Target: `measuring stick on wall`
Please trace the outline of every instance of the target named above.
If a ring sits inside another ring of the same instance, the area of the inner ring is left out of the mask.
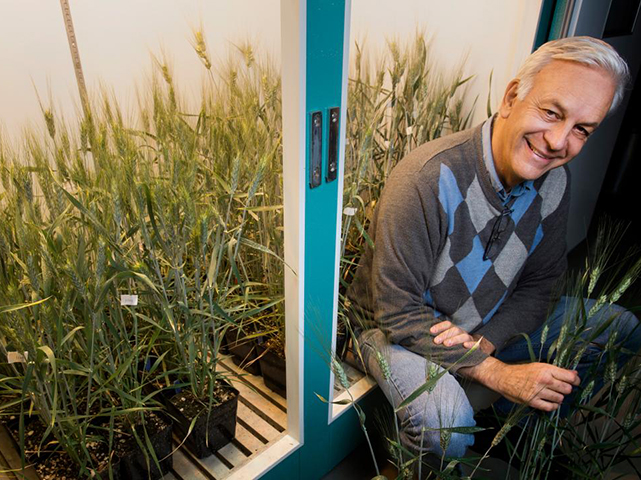
[[[66,32],[68,40],[78,87],[82,106],[85,117],[88,115],[88,96],[81,64],[78,46],[75,34],[68,0],[60,0]]]

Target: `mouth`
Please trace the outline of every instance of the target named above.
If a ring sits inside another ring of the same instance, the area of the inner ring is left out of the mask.
[[[557,158],[556,156],[548,156],[543,153],[531,144],[529,140],[525,139],[526,142],[531,151],[538,157],[548,162],[553,160]]]

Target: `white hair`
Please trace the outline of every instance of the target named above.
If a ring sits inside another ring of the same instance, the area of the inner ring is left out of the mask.
[[[602,69],[611,75],[616,87],[614,96],[608,114],[615,110],[622,100],[625,93],[625,89],[630,80],[629,70],[625,61],[609,44],[598,39],[586,36],[570,37],[547,42],[529,56],[518,72],[516,78],[520,81],[517,90],[517,97],[521,100],[528,94],[532,87],[534,78],[539,71],[553,60],[566,60]]]

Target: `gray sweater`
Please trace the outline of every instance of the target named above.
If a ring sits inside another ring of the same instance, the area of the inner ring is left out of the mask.
[[[566,268],[565,243],[569,193],[569,170],[565,167],[554,169],[535,181],[509,205],[511,213],[494,226],[505,207],[493,187],[483,160],[481,131],[479,127],[440,138],[415,149],[396,166],[389,178],[376,208],[369,232],[375,246],[365,251],[348,294],[357,316],[366,321],[374,320],[393,343],[398,344],[453,371],[480,363],[488,356],[479,350],[460,360],[467,350],[463,346],[449,347],[434,344],[429,328],[436,323],[449,320],[469,332],[481,334],[500,350],[519,333],[531,333],[545,320],[555,282]],[[490,250],[485,251],[493,229],[503,230]]]

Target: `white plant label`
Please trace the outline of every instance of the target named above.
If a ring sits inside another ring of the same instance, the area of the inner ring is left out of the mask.
[[[345,207],[343,213],[346,216],[354,216],[356,213],[357,209],[354,207]]]
[[[28,352],[26,351],[22,354],[18,352],[12,351],[11,352],[7,352],[7,360],[9,364],[16,363],[25,363],[28,359]]]
[[[406,133],[408,136],[412,134],[413,130],[413,126],[408,126],[406,129]]]
[[[138,295],[121,295],[121,299],[120,299],[122,307],[123,306],[137,306],[138,304]]]

